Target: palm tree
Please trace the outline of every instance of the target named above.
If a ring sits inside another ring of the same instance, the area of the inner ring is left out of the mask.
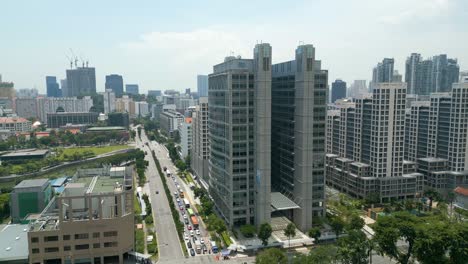
[[[289,223],[284,231],[284,235],[288,237],[288,242],[290,248],[290,238],[295,236],[296,234],[296,228],[294,224],[293,223]]]

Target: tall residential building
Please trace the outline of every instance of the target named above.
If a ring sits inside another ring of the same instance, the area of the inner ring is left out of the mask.
[[[141,102],[135,102],[135,115],[141,117],[145,117],[149,115],[149,107],[148,103],[144,101],[139,101]]]
[[[321,68],[321,61],[317,60],[315,54],[315,48],[311,45],[301,45],[296,49],[295,60],[273,65],[273,72],[271,102],[271,175],[272,196],[271,201],[275,211],[280,209],[275,204],[278,192],[289,199],[295,204],[291,217],[299,229],[304,230],[311,229],[314,217],[325,216],[325,165],[324,161],[325,155],[325,136],[328,82],[328,71]]]
[[[452,84],[458,82],[459,78],[459,67],[456,59],[447,58],[446,54],[435,56],[433,58],[424,60],[419,53],[413,53],[406,59],[406,65],[405,80],[408,84],[408,94],[423,95],[428,95],[435,92],[448,92],[451,90]]]
[[[116,74],[106,75],[105,88],[106,90],[109,89],[113,91],[115,95],[115,96],[120,97],[122,96],[124,92],[123,89],[123,79],[121,75]]]
[[[119,112],[124,112],[128,113],[130,117],[136,117],[136,108],[135,103],[132,98],[131,98],[127,95],[123,95],[122,98],[117,98],[116,101],[116,111]]]
[[[134,192],[132,188],[132,169],[128,167],[105,167],[90,169],[80,169],[68,182],[61,194],[55,195],[43,211],[30,222],[27,230],[28,234],[29,263],[116,263],[123,264],[131,261],[131,259],[124,259],[126,255],[135,250],[134,213],[133,202]]]
[[[301,45],[296,49],[295,60],[271,66],[272,51],[271,46],[265,43],[256,45],[253,59],[243,59],[239,57],[227,57],[223,63],[214,66],[213,73],[209,75],[209,120],[210,150],[208,183],[210,192],[220,213],[230,226],[249,224],[259,225],[264,222],[270,222],[272,217],[283,213],[295,222],[299,229],[306,230],[311,226],[313,216],[324,215],[324,158],[325,124],[327,89],[327,71],[321,70],[320,61],[315,60],[315,48],[311,45]]]
[[[104,109],[104,113],[109,114],[107,113],[114,112],[116,109],[116,95],[112,89],[106,89],[106,91],[100,94],[104,95],[103,96]]]
[[[39,119],[43,122],[47,122],[47,113],[66,112],[89,112],[93,104],[93,99],[89,96],[84,96],[83,98],[79,99],[75,97],[50,98],[37,98],[37,111]]]
[[[61,97],[61,90],[59,85],[55,76],[46,76],[46,87],[47,97]]]
[[[377,83],[388,82],[392,82],[394,70],[394,59],[392,58],[384,58],[382,62],[377,64],[377,65],[373,70],[372,82]]]
[[[331,94],[331,101],[329,102],[333,103],[337,100],[339,99],[346,98],[347,94],[347,91],[346,82],[343,81],[339,79],[332,83]]]
[[[207,97],[208,95],[208,76],[206,75],[197,75],[197,90],[199,97]]]
[[[127,94],[129,94],[138,95],[139,93],[139,88],[138,84],[126,84],[125,86],[125,90]]]
[[[96,94],[96,79],[95,68],[85,66],[87,67],[78,67],[74,69],[70,69],[66,70],[67,82],[66,87],[62,87],[62,95],[65,97],[81,96],[86,95],[91,95]]]
[[[209,187],[207,183],[209,182],[208,175],[208,164],[210,149],[209,139],[208,122],[208,97],[202,97],[199,99],[199,103],[196,107],[195,110],[192,114],[192,134],[193,136],[192,140],[191,163],[191,167],[194,172],[202,181],[205,187]]]
[[[327,150],[334,151],[327,154],[326,162],[327,172],[327,184],[347,193],[360,198],[365,198],[376,193],[382,201],[389,201],[395,199],[413,198],[420,189],[420,182],[422,175],[415,172],[415,169],[410,168],[404,163],[405,123],[406,83],[377,83],[375,87],[371,98],[364,98],[356,99],[354,104],[339,108],[340,114],[339,118],[335,113],[328,116],[328,124],[334,126],[326,130],[333,135],[327,135]]]
[[[192,133],[193,135],[192,128],[192,118],[190,117],[185,117],[184,121],[179,125],[178,130],[180,137],[180,144],[181,148],[180,153],[179,152],[181,158],[185,159],[186,157],[190,155],[192,147]]]

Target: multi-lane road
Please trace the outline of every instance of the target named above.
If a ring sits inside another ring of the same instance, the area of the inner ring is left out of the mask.
[[[182,263],[182,260],[185,259],[179,240],[177,232],[172,216],[170,207],[163,186],[161,178],[164,175],[159,175],[156,165],[151,154],[152,149],[149,141],[143,129],[141,135],[141,140],[136,136],[137,147],[147,152],[147,154],[145,158],[149,163],[146,173],[150,191],[149,197],[151,202],[154,221],[157,237],[159,253],[159,262],[174,261],[177,263]]]

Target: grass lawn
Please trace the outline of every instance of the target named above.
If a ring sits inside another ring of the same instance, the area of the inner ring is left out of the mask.
[[[130,148],[126,145],[110,145],[112,146],[107,146],[83,147],[63,148],[60,149],[61,153],[59,157],[58,158],[62,160],[66,160],[65,156],[66,157],[70,157],[74,155],[72,154],[78,153],[82,154],[86,151],[91,152],[96,156],[102,154],[118,150]]]

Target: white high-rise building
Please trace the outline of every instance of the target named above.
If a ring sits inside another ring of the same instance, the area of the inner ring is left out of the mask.
[[[192,148],[192,118],[188,117],[186,117],[184,121],[180,124],[178,130],[179,130],[180,140],[181,149],[180,153],[180,157],[184,159],[189,155]]]
[[[193,137],[192,141],[191,162],[191,167],[195,174],[199,177],[206,188],[208,188],[208,175],[208,163],[210,151],[209,137],[208,126],[208,97],[199,97],[199,103],[192,114],[192,133]]]
[[[199,97],[207,97],[208,95],[208,76],[206,75],[198,75],[197,78],[197,89]]]
[[[112,89],[106,89],[106,91],[102,93],[104,100],[104,113],[107,114],[115,111],[116,109],[116,96]]]

